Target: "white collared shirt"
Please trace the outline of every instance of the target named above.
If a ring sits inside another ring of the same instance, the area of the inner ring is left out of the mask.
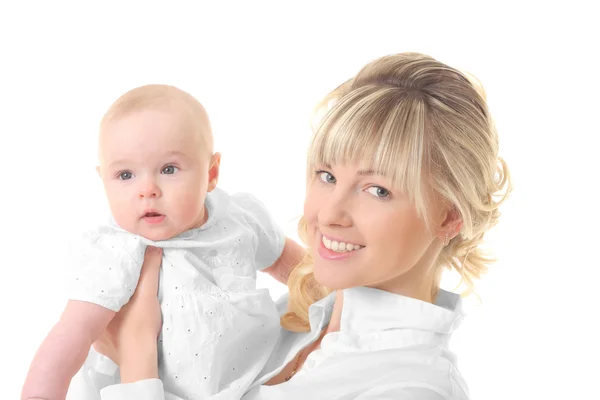
[[[464,317],[461,298],[456,294],[441,289],[434,304],[372,288],[357,287],[344,290],[344,301],[339,332],[328,333],[322,340],[321,347],[310,354],[300,370],[290,381],[274,386],[262,385],[285,367],[301,349],[314,342],[329,322],[335,298],[335,292],[312,305],[309,310],[311,332],[295,333],[283,330],[276,348],[259,377],[243,396],[242,400],[344,399],[373,400],[377,399],[420,400],[465,400],[469,398],[467,386],[456,367],[456,357],[448,348],[449,339]],[[180,398],[165,395],[161,381],[156,378],[130,384],[107,387],[102,393],[102,400],[142,399],[147,400],[175,400]],[[281,313],[286,309],[287,295],[277,302]],[[209,399],[233,399],[224,392]]]

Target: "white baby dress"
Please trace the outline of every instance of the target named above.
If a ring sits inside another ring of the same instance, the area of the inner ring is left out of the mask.
[[[172,239],[155,242],[124,231],[113,222],[86,233],[73,248],[69,280],[69,299],[91,302],[116,311],[126,304],[136,288],[146,247],[150,245],[163,248],[163,258],[160,276],[159,296],[164,324],[159,339],[159,375],[167,392],[185,399],[201,398],[221,392],[220,398],[239,399],[264,366],[277,342],[280,330],[279,315],[267,289],[256,290],[256,273],[273,264],[281,255],[286,238],[261,203],[249,194],[230,195],[218,188],[207,194],[206,204],[208,219],[203,226],[183,233]],[[118,367],[109,359],[97,353],[92,349],[83,367],[73,379],[67,399],[89,400],[99,399],[100,388],[119,382]]]

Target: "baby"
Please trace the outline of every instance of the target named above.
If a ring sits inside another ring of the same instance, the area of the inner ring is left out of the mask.
[[[267,272],[281,282],[286,283],[289,270],[304,254],[302,247],[285,237],[259,201],[247,194],[230,195],[216,187],[219,175],[220,155],[213,152],[213,141],[209,119],[202,105],[191,95],[175,87],[162,85],[148,85],[131,90],[119,98],[106,113],[100,125],[98,172],[102,180],[112,215],[109,222],[84,234],[72,249],[69,301],[59,321],[52,329],[35,355],[23,388],[22,399],[65,399],[72,377],[79,371],[89,386],[86,390],[96,398],[102,387],[119,381],[116,364],[90,349],[120,308],[128,302],[136,287],[147,246],[162,247],[163,253],[159,293],[164,325],[159,339],[159,374],[167,391],[182,398],[201,398],[221,392],[232,398],[239,398],[261,370],[278,338],[279,316],[267,290],[256,290],[256,271]]]

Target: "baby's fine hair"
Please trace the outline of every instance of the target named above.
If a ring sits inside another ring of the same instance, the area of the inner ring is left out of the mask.
[[[137,111],[155,109],[178,113],[189,124],[189,128],[203,135],[204,141],[203,145],[212,155],[213,147],[213,140],[212,131],[208,115],[203,105],[193,96],[187,92],[174,86],[159,84],[149,84],[132,89],[122,95],[112,104],[104,115],[100,123],[100,130],[113,121],[117,120]]]

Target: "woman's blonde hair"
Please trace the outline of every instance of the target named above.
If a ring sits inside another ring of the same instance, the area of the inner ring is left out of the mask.
[[[500,214],[498,208],[512,190],[506,163],[498,155],[498,138],[494,123],[489,113],[483,88],[475,79],[428,56],[416,53],[403,53],[380,58],[363,67],[356,76],[333,90],[316,108],[320,114],[308,152],[307,169],[307,182],[312,182],[316,166],[350,163],[362,163],[392,179],[396,188],[409,197],[425,222],[429,223],[426,204],[432,195],[441,197],[459,214],[463,222],[460,232],[443,248],[436,261],[436,291],[439,286],[443,269],[456,270],[467,289],[463,295],[473,292],[474,280],[482,276],[494,260],[481,249],[484,234],[497,223]],[[281,319],[282,326],[291,331],[309,331],[308,307],[333,291],[315,281],[312,258],[308,255],[291,273],[288,281],[289,293],[288,311]],[[300,238],[307,244],[306,222],[301,218],[299,225]]]

